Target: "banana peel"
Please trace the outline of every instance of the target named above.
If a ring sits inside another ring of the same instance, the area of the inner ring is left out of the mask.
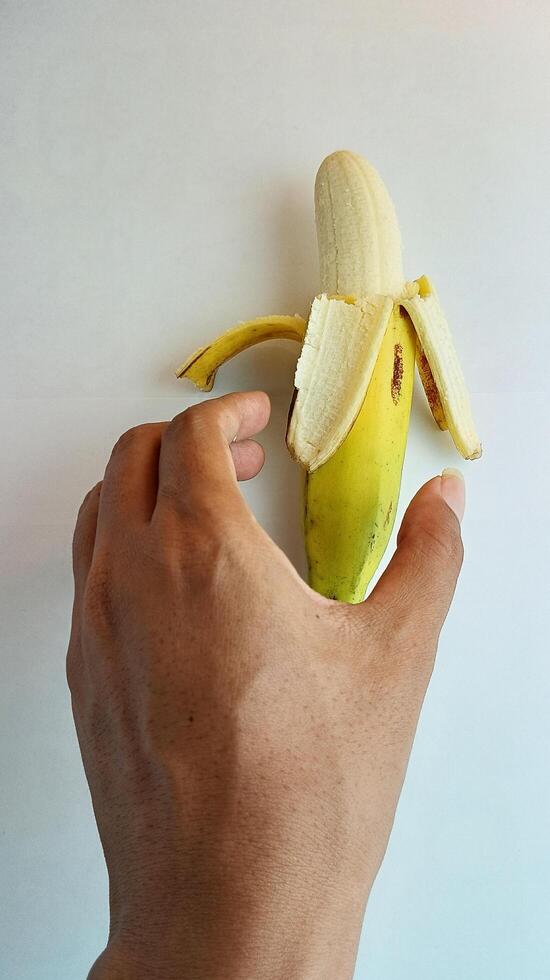
[[[210,344],[200,348],[177,368],[176,377],[180,378],[184,377],[193,382],[199,390],[206,392],[212,391],[217,371],[222,364],[247,349],[265,341],[287,339],[303,343],[307,325],[306,321],[296,313],[294,316],[278,315],[261,317],[242,322],[226,331]]]

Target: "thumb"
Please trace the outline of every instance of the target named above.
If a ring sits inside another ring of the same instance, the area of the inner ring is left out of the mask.
[[[465,505],[465,488],[463,476],[458,470],[446,469],[441,475],[432,479],[419,490],[407,509],[397,538],[397,550],[366,603],[374,611],[379,608],[385,620],[421,635],[431,635],[436,641],[450,606],[463,560],[463,549],[460,527]]]

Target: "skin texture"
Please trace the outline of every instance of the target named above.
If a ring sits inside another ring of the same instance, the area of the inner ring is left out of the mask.
[[[80,508],[74,538],[75,597],[67,669],[77,733],[109,874],[111,927],[107,947],[90,971],[92,980],[251,980],[350,980],[365,906],[387,844],[424,694],[431,674],[439,634],[463,559],[459,525],[465,495],[457,474],[432,479],[415,497],[404,519],[395,556],[367,602],[355,606],[324,599],[312,591],[254,519],[239,490],[237,480],[253,477],[263,464],[263,450],[251,439],[269,420],[269,400],[262,392],[226,395],[187,410],[170,422],[139,426],[124,434],[115,446],[102,482],[91,490]]]

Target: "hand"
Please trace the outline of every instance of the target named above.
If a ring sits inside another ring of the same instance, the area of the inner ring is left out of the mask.
[[[263,465],[263,449],[250,438],[266,425],[270,411],[267,395],[233,394],[190,408],[169,423],[142,425],[124,434],[114,448],[102,482],[87,495],[80,509],[74,539],[75,602],[67,665],[76,728],[109,873],[111,924],[108,945],[89,975],[95,978],[207,980],[343,980],[352,976],[364,905],[384,854],[440,632],[453,593],[463,554],[458,519],[463,508],[463,488],[456,476],[434,478],[416,495],[403,521],[394,557],[367,602],[354,607],[315,595],[255,520],[238,489],[237,480],[253,477]]]

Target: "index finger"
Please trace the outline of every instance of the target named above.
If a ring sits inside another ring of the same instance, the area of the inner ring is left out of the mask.
[[[269,397],[264,392],[246,392],[226,395],[191,407],[174,418],[163,433],[160,453],[158,494],[155,514],[167,507],[185,516],[206,510],[212,505],[246,509],[246,504],[238,488],[234,461],[229,447],[232,442],[249,438],[262,430],[268,422],[270,411]]]

